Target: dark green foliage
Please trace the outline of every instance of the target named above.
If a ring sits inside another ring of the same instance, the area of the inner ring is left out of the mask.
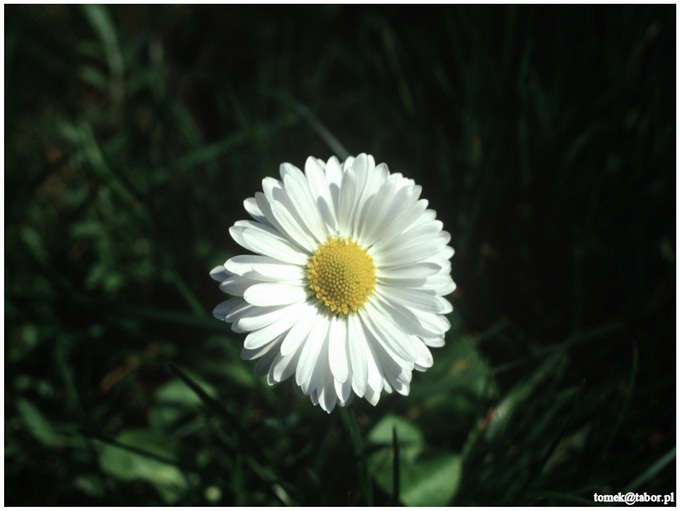
[[[644,492],[663,495],[675,491],[676,362],[675,349],[675,6],[599,6],[106,6],[5,6],[5,503],[9,505],[380,505],[393,503],[474,505],[593,504],[593,493]],[[384,396],[375,408],[361,401],[328,415],[284,384],[271,388],[239,356],[243,339],[209,313],[224,298],[207,272],[239,251],[227,228],[246,215],[241,205],[284,160],[302,167],[308,154],[324,158],[367,152],[417,181],[453,238],[454,311],[446,348],[434,350],[434,368],[414,375],[410,397]]]

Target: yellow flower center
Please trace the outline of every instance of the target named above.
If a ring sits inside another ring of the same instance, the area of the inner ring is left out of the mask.
[[[348,315],[350,311],[355,312],[364,305],[374,289],[376,281],[374,261],[366,250],[362,248],[350,237],[349,239],[337,238],[331,238],[317,249],[311,257],[307,266],[307,276],[310,288],[315,294],[316,298],[334,313]]]

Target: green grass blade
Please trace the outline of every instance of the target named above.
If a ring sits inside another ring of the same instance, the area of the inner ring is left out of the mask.
[[[373,502],[372,484],[368,468],[365,449],[365,445],[357,422],[355,412],[353,408],[346,408],[342,407],[339,411],[346,430],[349,436],[358,468],[358,478],[364,500],[363,505],[372,506]]]
[[[393,462],[393,477],[392,500],[392,505],[398,506],[400,501],[400,456],[399,449],[400,451],[396,426],[393,426],[392,433],[392,447],[394,455]]]
[[[623,493],[634,491],[639,492],[643,485],[661,471],[676,458],[676,447],[673,448],[647,468],[644,472],[637,477],[622,490]]]

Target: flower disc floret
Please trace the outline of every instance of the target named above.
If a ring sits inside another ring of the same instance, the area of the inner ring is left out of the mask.
[[[316,298],[328,308],[331,312],[346,316],[362,307],[374,291],[376,282],[375,267],[373,260],[366,250],[350,237],[349,239],[337,238],[331,238],[317,249],[311,257],[307,267],[307,275],[309,286]]]

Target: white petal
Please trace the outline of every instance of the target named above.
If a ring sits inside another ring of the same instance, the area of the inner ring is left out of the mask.
[[[339,196],[338,211],[338,226],[340,235],[347,238],[351,233],[351,225],[352,215],[354,210],[357,191],[356,178],[353,169],[350,168],[343,173]]]
[[[379,342],[378,344],[388,350],[393,357],[403,363],[411,363],[415,360],[416,356],[411,346],[407,335],[398,329],[391,320],[377,301],[373,301],[366,304],[365,309],[360,311],[360,316],[363,322]]]
[[[380,390],[374,391],[371,387],[367,387],[366,392],[364,396],[367,401],[374,406],[376,406],[379,401],[380,397],[380,393],[382,389]]]
[[[272,212],[280,224],[283,230],[287,233],[288,237],[302,248],[312,253],[318,244],[310,234],[306,228],[293,216],[283,203],[274,200],[270,204]]]
[[[364,348],[366,356],[367,370],[368,375],[367,380],[366,395],[369,395],[369,389],[379,394],[383,388],[384,381],[382,369],[375,354],[375,347],[379,345],[379,341],[375,337],[371,331],[365,326],[363,322],[358,322],[363,332],[363,337],[366,341]]]
[[[308,256],[296,248],[288,241],[278,236],[262,231],[257,232],[254,228],[246,229],[242,232],[242,238],[247,245],[245,247],[254,252],[272,257],[281,261],[292,264],[303,265],[307,263]]]
[[[360,241],[364,246],[369,247],[373,245],[379,236],[381,228],[390,209],[394,204],[390,198],[395,194],[396,181],[388,178],[382,185],[379,191],[373,197],[368,200],[364,206],[364,210],[361,215],[360,221],[357,229],[360,234]]]
[[[353,314],[348,316],[348,348],[351,366],[352,382],[355,393],[360,397],[364,395],[366,388],[368,377],[367,352],[367,342],[357,315]]]
[[[395,223],[406,205],[405,201],[408,191],[399,192],[397,189],[398,185],[398,180],[393,174],[383,183],[377,194],[376,200],[372,200],[366,207],[362,215],[362,224],[359,229],[362,233],[362,242],[371,247],[375,242],[383,237],[386,230],[395,230],[400,233],[405,226],[401,222]]]
[[[423,225],[436,219],[436,212],[431,209],[426,209],[417,217],[413,218],[410,224],[406,230],[413,230],[419,228],[419,226]]]
[[[349,226],[352,233],[357,233],[357,218],[360,214],[367,199],[372,195],[371,191],[367,186],[369,172],[374,168],[374,163],[371,156],[370,160],[365,153],[361,153],[354,161],[352,165],[352,170],[354,177],[355,195],[352,200],[353,204],[350,210]]]
[[[406,231],[416,218],[422,215],[428,203],[425,199],[417,200],[420,194],[420,187],[410,187],[399,190],[398,200],[404,204],[392,223],[388,224],[385,229],[381,234],[379,242],[384,244]]]
[[[426,279],[425,283],[422,284],[421,288],[427,290],[433,290],[437,294],[443,296],[450,294],[456,289],[456,285],[448,274],[441,274],[441,273]]]
[[[374,249],[387,252],[396,252],[416,246],[421,246],[426,243],[435,242],[439,243],[439,248],[435,251],[425,253],[424,256],[428,258],[442,250],[451,239],[451,235],[447,232],[440,229],[435,229],[429,228],[405,233],[401,234],[388,243],[383,243],[382,239],[375,245]]]
[[[438,301],[442,304],[442,310],[441,314],[447,314],[453,311],[453,307],[451,303],[446,299],[440,296],[437,297]]]
[[[228,230],[233,239],[240,245],[245,248],[247,248],[246,243],[243,238],[242,234],[245,229],[251,227],[256,228],[260,227],[264,227],[263,225],[253,221],[247,220],[239,220]],[[267,226],[266,228],[272,229]]]
[[[223,265],[219,265],[214,268],[210,271],[210,277],[217,281],[221,282],[223,281],[231,275],[225,271],[225,267]]]
[[[416,344],[418,351],[418,357],[415,362],[415,369],[420,371],[424,371],[429,368],[433,366],[433,358],[431,353],[425,344],[420,341],[417,341]]]
[[[242,298],[238,297],[232,297],[227,300],[222,302],[214,308],[213,313],[214,317],[220,320],[225,321],[228,314],[232,311],[238,306],[243,304],[248,305]]]
[[[378,280],[378,284],[390,288],[397,287],[405,289],[417,289],[421,291],[426,291],[432,294],[438,294],[435,290],[437,286],[428,284],[428,280],[431,278],[436,277],[436,275],[428,278],[405,278],[407,277],[392,278],[390,275],[392,268],[386,268],[380,272],[382,276]]]
[[[281,164],[280,171],[286,191],[296,210],[304,221],[311,232],[319,243],[324,242],[327,237],[327,233],[314,198],[311,193],[307,179],[300,169],[290,164]]]
[[[440,301],[439,297],[430,292],[423,291],[416,289],[407,289],[395,286],[378,286],[375,292],[385,301],[389,303],[394,303],[406,308],[412,308],[421,311],[437,313],[443,313],[444,309],[444,304]]]
[[[305,271],[299,265],[289,265],[271,257],[258,255],[239,255],[231,258],[225,263],[225,269],[235,275],[246,276],[252,280],[263,281],[293,281],[303,279],[305,275]]]
[[[316,205],[320,214],[324,221],[329,232],[337,232],[337,220],[335,214],[335,210],[324,168],[314,159],[310,157],[306,160],[305,171],[311,192],[316,200]]]
[[[408,395],[409,391],[409,377],[411,373],[410,369],[402,367],[384,348],[384,345],[375,345],[375,355],[377,360],[380,365],[385,379],[391,388],[403,395]]]
[[[236,296],[243,296],[245,291],[251,286],[253,285],[253,281],[249,279],[244,278],[240,276],[235,275],[227,278],[227,279],[220,283],[219,288],[222,292],[230,294]]]
[[[272,363],[268,375],[268,383],[272,385],[279,382],[284,381],[290,377],[294,373],[299,357],[299,352],[288,356],[284,356],[279,353]]]
[[[351,168],[356,158],[352,156],[348,156],[344,162],[342,164],[342,171],[344,172]]]
[[[338,403],[342,406],[348,403],[351,397],[352,389],[351,383],[349,379],[342,383],[334,379],[333,383],[335,392],[337,396]]]
[[[382,310],[385,317],[391,319],[390,323],[394,325],[401,331],[409,335],[426,336],[430,337],[434,336],[441,335],[448,329],[448,321],[444,317],[428,311],[421,310],[415,311],[398,303],[381,299],[379,303],[376,299],[376,306]],[[387,324],[382,326],[387,329]]]
[[[289,196],[285,188],[276,180],[276,186],[267,193],[267,210],[283,235],[289,239],[296,245],[306,252],[310,252],[312,246],[314,249],[318,244],[307,220],[305,219],[310,213],[297,207]]]
[[[285,232],[272,210],[270,200],[264,192],[256,192],[254,200],[255,198],[256,205],[262,213],[265,218],[264,224],[272,228],[273,231],[279,233],[284,236],[286,236]],[[263,187],[269,186],[270,180],[263,180]],[[274,186],[278,186],[280,189],[280,183],[275,180],[271,180],[274,181]]]
[[[441,266],[433,262],[419,262],[414,264],[389,268],[388,270],[383,270],[381,267],[377,268],[376,275],[378,278],[385,277],[392,279],[423,279],[437,274],[441,270]]]
[[[255,197],[251,197],[244,201],[244,208],[251,216],[255,220],[259,222],[264,224],[271,225],[270,221],[266,217],[260,206],[259,207],[258,202]]]
[[[394,391],[392,387],[389,383],[387,379],[384,379],[383,386],[384,384],[384,391],[388,394],[392,394]]]
[[[424,260],[432,253],[440,250],[443,245],[442,240],[437,238],[424,241],[420,245],[401,248],[398,250],[379,252],[373,255],[376,265],[384,267],[397,266],[402,266]]]
[[[302,287],[288,284],[266,283],[251,285],[243,294],[244,299],[250,304],[258,306],[268,306],[290,304],[303,301],[307,299],[309,293]]]
[[[358,178],[358,183],[360,183],[362,188],[366,185],[365,184],[370,165],[370,163],[366,153],[361,153],[356,157],[352,163],[352,167],[354,170]],[[373,164],[374,167],[374,161]]]
[[[324,388],[328,389],[334,394],[334,389],[332,384],[333,378],[328,362],[328,336],[325,341],[321,343],[319,353],[316,362],[313,367],[311,375],[308,380],[308,384],[306,388],[303,387],[303,391],[308,394],[316,391],[317,396],[322,392]]]
[[[240,297],[236,297],[227,301],[229,302],[234,301],[229,308],[225,313],[224,321],[230,322],[234,322],[244,315],[248,313],[255,308]]]
[[[442,336],[436,337],[421,337],[426,346],[433,347],[437,348],[445,346],[445,339],[443,335]]]
[[[380,164],[372,170],[369,174],[362,193],[356,208],[356,214],[353,224],[357,239],[367,246],[371,245],[372,241],[368,242],[364,239],[367,230],[372,230],[377,219],[373,216],[376,209],[376,204],[384,202],[385,198],[379,191],[389,176],[389,172],[386,165]]]
[[[428,224],[425,228],[400,234],[391,240],[386,242],[387,237],[380,239],[375,245],[375,250],[393,251],[397,251],[416,246],[419,246],[428,241],[439,240],[442,247],[450,241],[450,234],[441,230],[441,222],[435,221]],[[431,256],[428,252],[427,257]]]
[[[333,316],[330,323],[328,356],[329,354],[329,366],[334,377],[338,382],[343,383],[348,379],[349,373],[349,369],[347,351],[347,328],[346,319]]]
[[[265,263],[261,264],[253,264],[252,268],[254,272],[267,278],[279,282],[287,281],[300,283],[306,276],[306,270],[297,265],[292,265],[276,263]]]
[[[317,392],[313,392],[308,394],[310,399],[312,403],[316,406],[319,404],[318,396]],[[304,395],[305,393],[302,389],[301,387],[296,384],[295,385],[295,386],[298,390],[299,394],[300,394]]]
[[[339,211],[339,194],[342,178],[343,171],[337,158],[334,156],[327,161],[325,169],[327,182],[329,186],[329,190],[333,203],[333,207],[336,219]]]
[[[300,387],[304,393],[308,393],[308,389],[312,383],[311,379],[322,347],[327,343],[327,337],[330,322],[321,316],[312,329],[306,342],[304,343],[296,371],[296,382]]]
[[[439,335],[443,335],[452,327],[449,321],[444,315],[430,314],[426,313],[422,315],[423,316],[419,315],[419,319],[424,326],[430,331],[434,331]]]
[[[453,256],[455,252],[453,248],[449,246],[446,246],[442,251],[441,257],[445,259],[449,259]]]
[[[252,262],[256,260],[256,258],[264,256],[248,255],[238,255],[231,258],[224,263],[224,268],[233,275],[243,276],[243,275],[252,270]]]
[[[262,346],[273,341],[275,339],[280,335],[288,331],[297,320],[299,315],[299,310],[293,309],[289,314],[265,327],[259,330],[251,332],[246,338],[244,342],[244,347],[247,349],[257,349]]]
[[[280,340],[281,336],[280,336],[272,340],[272,342],[264,344],[256,349],[248,349],[244,347],[242,349],[240,355],[243,360],[254,360],[272,353],[273,352],[274,356],[278,351],[278,345],[280,344]],[[271,356],[266,359],[271,360]]]
[[[261,376],[267,373],[271,364],[278,354],[277,345],[280,343],[282,336],[279,336],[270,343],[264,346],[259,354],[250,358],[250,359],[259,358],[259,359],[255,366],[253,371],[256,376]],[[246,347],[243,351],[247,351]],[[242,358],[244,358],[242,352]]]
[[[235,275],[247,276],[252,279],[258,280],[259,276],[271,278],[275,278],[277,282],[281,280],[294,280],[304,275],[299,266],[286,264],[272,257],[257,255],[236,255],[223,264],[227,271]],[[251,271],[256,273],[259,275],[252,275]]]
[[[318,389],[318,400],[319,404],[323,410],[329,413],[334,409],[337,402],[337,396],[334,388],[330,387],[322,387]]]
[[[235,323],[239,329],[246,331],[258,330],[265,327],[274,322],[297,311],[297,304],[286,306],[279,306],[263,308],[264,307],[254,307],[250,310],[254,312],[235,321]]]
[[[291,329],[288,333],[281,346],[281,355],[288,356],[298,351],[298,349],[308,338],[310,333],[317,321],[321,320],[321,316],[318,315],[317,306],[306,301],[302,306],[298,321]]]

